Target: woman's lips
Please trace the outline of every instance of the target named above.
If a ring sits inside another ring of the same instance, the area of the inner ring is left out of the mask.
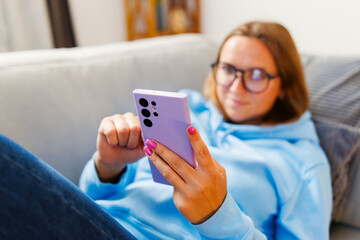
[[[234,108],[242,107],[249,104],[248,103],[247,101],[246,101],[234,99],[229,99],[230,106]]]

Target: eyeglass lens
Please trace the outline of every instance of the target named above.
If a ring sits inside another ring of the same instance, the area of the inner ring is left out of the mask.
[[[216,82],[220,85],[225,87],[229,87],[236,80],[238,71],[241,76],[240,76],[243,81],[244,86],[248,91],[255,92],[260,92],[266,89],[269,79],[265,72],[260,69],[250,69],[240,72],[236,69],[230,65],[222,63],[219,63],[215,69],[215,74]]]

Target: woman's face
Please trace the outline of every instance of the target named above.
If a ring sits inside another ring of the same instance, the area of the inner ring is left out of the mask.
[[[231,86],[227,87],[216,85],[216,91],[219,102],[230,121],[235,123],[250,124],[260,124],[264,116],[270,111],[281,92],[281,80],[279,76],[270,80],[266,90],[260,93],[252,93],[246,90],[243,85],[241,79],[241,73],[238,73],[236,79]],[[273,76],[277,75],[278,71],[272,55],[270,51],[262,41],[256,38],[240,36],[233,36],[227,40],[223,46],[220,56],[220,62],[229,64],[237,68],[243,70],[253,68],[259,68],[264,70],[269,74]]]

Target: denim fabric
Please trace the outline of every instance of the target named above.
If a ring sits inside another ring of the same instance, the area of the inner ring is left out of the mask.
[[[135,239],[121,225],[81,191],[76,186],[29,152],[12,141],[0,134],[0,239],[95,239],[99,240],[104,239]]]

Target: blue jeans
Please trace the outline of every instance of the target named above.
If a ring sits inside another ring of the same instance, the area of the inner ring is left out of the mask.
[[[86,195],[76,186],[64,177],[33,155],[12,141],[0,134],[0,239],[95,239],[99,240],[106,239],[134,239],[134,237],[127,231],[112,217]]]

